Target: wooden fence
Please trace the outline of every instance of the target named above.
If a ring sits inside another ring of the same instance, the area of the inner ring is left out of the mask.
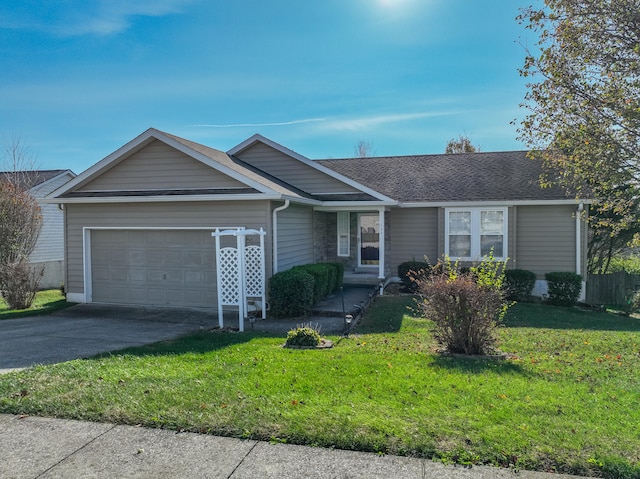
[[[586,303],[591,304],[621,305],[626,304],[634,293],[640,289],[640,275],[634,275],[623,272],[618,272],[609,274],[588,275],[586,286]]]

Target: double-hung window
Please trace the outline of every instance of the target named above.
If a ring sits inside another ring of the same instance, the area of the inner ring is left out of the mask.
[[[454,259],[477,261],[493,252],[494,259],[506,259],[507,249],[507,208],[497,207],[488,207],[486,208],[451,208],[445,210],[445,254]]]

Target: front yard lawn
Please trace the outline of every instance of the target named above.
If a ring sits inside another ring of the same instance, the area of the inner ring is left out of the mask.
[[[4,300],[0,296],[0,320],[39,315],[49,314],[75,304],[67,302],[62,292],[58,289],[52,289],[38,292],[31,308],[24,310],[14,310],[10,309]]]
[[[487,463],[501,466],[613,477],[640,477],[640,320],[603,313],[525,304],[512,308],[500,333],[502,350],[514,356],[508,360],[437,356],[429,331],[430,323],[413,318],[407,308],[412,299],[405,297],[379,297],[353,336],[347,339],[331,338],[337,345],[332,349],[319,351],[282,349],[284,338],[255,333],[208,332],[87,360],[78,360],[0,376],[0,412],[106,421],[312,445],[430,457],[465,464]]]

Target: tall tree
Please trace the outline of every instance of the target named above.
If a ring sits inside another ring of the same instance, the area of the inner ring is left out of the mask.
[[[547,169],[543,184],[553,183],[561,185],[577,195],[595,199],[590,220],[594,231],[593,239],[601,252],[608,251],[609,256],[624,247],[622,239],[632,237],[640,231],[638,197],[640,192],[637,178],[640,171],[640,12],[637,0],[544,0],[544,7],[537,9],[531,7],[524,9],[518,17],[519,22],[540,36],[532,52],[528,49],[521,75],[531,80],[523,105],[530,111],[519,127],[519,137],[531,150],[532,156],[541,160]],[[609,263],[604,257],[590,263],[590,269],[594,271]]]
[[[39,234],[42,222],[41,209],[37,201],[29,192],[32,185],[30,180],[34,175],[27,172],[25,166],[32,168],[33,163],[30,154],[21,145],[20,141],[15,139],[5,145],[1,164],[7,166],[6,170],[0,173],[0,293],[12,309],[25,309],[31,306],[44,271],[44,266],[37,268],[30,265],[29,256],[32,252]]]
[[[448,142],[444,153],[450,154],[465,153],[472,153],[479,152],[480,148],[473,145],[470,139],[467,136],[461,135],[457,139],[453,138]]]

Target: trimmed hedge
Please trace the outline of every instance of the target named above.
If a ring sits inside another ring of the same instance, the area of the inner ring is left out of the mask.
[[[335,277],[335,281],[333,287],[331,291],[333,292],[338,291],[343,284],[344,278],[344,274],[345,268],[343,263],[335,262],[333,263],[326,263],[334,267],[335,273],[336,273]]]
[[[271,309],[270,315],[276,318],[298,317],[306,315],[313,305],[325,298],[330,293],[339,289],[343,282],[344,272],[344,266],[340,263],[316,263],[296,266],[286,271],[275,274],[269,281],[269,289],[268,293]]]
[[[270,278],[268,288],[270,307],[270,315],[276,318],[298,317],[307,315],[313,305],[314,293],[314,277],[303,269],[295,268],[283,272],[277,273]]]
[[[330,291],[329,276],[329,270],[334,268],[325,263],[318,263],[316,264],[309,264],[296,266],[292,269],[297,270],[302,270],[314,277],[313,296],[313,304],[315,304],[326,296],[327,296]]]
[[[505,284],[508,297],[512,300],[519,301],[527,301],[530,297],[536,281],[536,275],[532,271],[520,269],[505,270]]]
[[[406,289],[413,292],[417,291],[417,284],[410,278],[410,273],[413,272],[414,277],[416,276],[421,279],[424,279],[430,275],[431,270],[431,266],[429,263],[417,261],[407,261],[398,265],[398,275]]]
[[[573,306],[577,303],[582,287],[582,276],[571,272],[553,272],[544,274],[547,282],[549,298],[549,303],[561,306]]]

